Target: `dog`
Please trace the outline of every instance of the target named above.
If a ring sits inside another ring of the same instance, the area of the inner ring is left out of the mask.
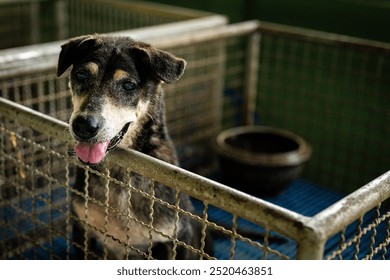
[[[127,37],[119,37],[104,35],[87,35],[74,38],[62,45],[58,61],[57,76],[62,75],[71,67],[69,85],[72,96],[73,111],[69,121],[69,130],[76,143],[74,151],[79,161],[94,170],[123,182],[128,182],[134,189],[121,186],[103,176],[99,176],[80,168],[77,172],[75,183],[75,193],[72,198],[72,212],[77,218],[73,228],[72,236],[77,258],[86,258],[91,257],[83,249],[94,250],[97,258],[100,247],[104,249],[107,259],[133,259],[154,258],[169,259],[173,257],[177,259],[190,259],[195,257],[193,251],[180,244],[173,249],[175,243],[171,240],[177,239],[196,248],[200,247],[199,227],[186,216],[181,214],[177,215],[174,210],[151,200],[145,193],[174,205],[178,197],[175,190],[137,174],[105,160],[110,156],[110,151],[118,147],[133,149],[171,164],[178,165],[177,155],[166,126],[164,108],[162,84],[175,82],[183,75],[186,65],[186,61],[146,43],[137,41]],[[194,211],[189,197],[181,193],[179,207],[186,211]],[[206,249],[212,254],[212,248],[208,239]],[[152,225],[158,232],[149,229],[147,225]]]

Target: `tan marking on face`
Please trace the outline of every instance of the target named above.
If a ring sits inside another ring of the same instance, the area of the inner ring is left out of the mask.
[[[99,67],[96,63],[92,62],[88,62],[90,63],[85,64],[85,67],[89,70],[92,75],[97,76],[99,71]]]
[[[114,74],[113,79],[116,81],[121,80],[121,79],[129,77],[128,73],[125,71],[119,69],[115,71]]]
[[[80,96],[73,95],[72,98],[73,109],[73,113],[75,114],[79,112],[81,107],[84,102],[85,98],[83,98]]]

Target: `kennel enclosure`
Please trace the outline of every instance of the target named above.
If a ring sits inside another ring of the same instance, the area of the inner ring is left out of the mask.
[[[178,207],[179,203],[169,204],[147,193],[141,194],[151,200],[151,213],[155,203],[159,203],[193,219],[201,222],[204,241],[207,228],[213,228],[227,236],[216,243],[216,256],[207,256],[202,248],[190,248],[202,258],[307,259],[389,259],[390,229],[389,199],[390,194],[389,147],[385,137],[389,134],[389,110],[382,104],[388,99],[389,45],[385,44],[259,22],[247,22],[194,33],[174,35],[148,40],[153,44],[188,60],[188,70],[177,84],[165,86],[168,128],[176,144],[183,167],[200,175],[161,162],[134,151],[112,150],[111,160],[132,171],[188,194],[194,198],[195,212],[186,212]],[[70,195],[74,194],[84,196],[87,216],[89,203],[98,203],[109,213],[137,222],[179,246],[189,247],[174,236],[166,236],[147,224],[87,195],[77,194],[72,187],[74,168],[81,165],[68,153],[73,144],[64,121],[69,117],[71,108],[66,77],[55,78],[56,56],[53,51],[49,51],[44,65],[37,63],[39,57],[30,59],[27,67],[18,67],[18,62],[14,62],[12,69],[4,67],[1,72],[1,147],[0,243],[2,258],[71,258],[74,246],[80,246],[92,258],[106,258],[104,247],[102,255],[94,255],[86,244],[73,244],[70,225],[74,218],[70,212]],[[313,145],[313,159],[308,163],[302,180],[293,184],[283,195],[289,194],[285,201],[279,201],[280,197],[261,199],[246,195],[218,183],[218,170],[212,155],[211,141],[219,130],[248,123],[275,125],[293,130],[304,136]],[[149,254],[108,234],[104,228],[98,229],[111,240],[116,240],[129,251],[134,251],[144,258],[151,258]],[[120,182],[106,174],[97,174],[107,180],[107,188],[113,183],[131,192],[136,191],[126,182]],[[244,227],[259,232],[258,238],[240,233]],[[10,61],[15,51],[5,51],[0,56]],[[309,211],[309,201],[315,201],[319,204]],[[94,171],[84,166],[86,174]],[[275,241],[275,237],[283,239],[281,243]],[[22,56],[18,51],[15,60]],[[312,197],[304,199],[311,192]],[[122,32],[124,36],[132,32]]]

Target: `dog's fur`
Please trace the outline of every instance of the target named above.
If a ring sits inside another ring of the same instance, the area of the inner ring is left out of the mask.
[[[124,37],[115,37],[100,35],[89,35],[72,39],[63,45],[59,58],[57,75],[61,76],[66,70],[72,66],[69,83],[72,94],[73,112],[70,118],[70,131],[77,143],[75,150],[81,161],[98,171],[124,182],[129,182],[131,186],[173,205],[176,203],[176,191],[155,182],[152,187],[149,179],[124,169],[105,160],[109,155],[108,150],[115,147],[118,142],[120,147],[136,150],[172,164],[178,165],[176,153],[167,131],[164,112],[163,95],[161,88],[161,83],[172,83],[179,79],[183,73],[186,65],[184,60],[144,43]],[[81,195],[74,195],[72,203],[74,213],[82,223],[74,226],[73,237],[79,257],[83,258],[84,237],[97,241],[106,247],[109,258],[145,258],[149,244],[150,234],[153,241],[152,256],[158,258],[172,258],[172,242],[160,234],[150,231],[143,223],[147,225],[152,224],[155,229],[175,239],[175,226],[178,233],[177,239],[197,248],[196,230],[187,217],[180,215],[179,223],[175,225],[176,215],[174,211],[142,195],[138,192],[118,185],[92,173],[86,174],[85,170],[79,169],[74,188],[92,198],[87,201]],[[193,258],[191,251],[178,245],[176,258],[183,259]],[[180,208],[192,212],[192,205],[188,196],[180,194]],[[128,214],[134,219],[116,213],[112,209]]]

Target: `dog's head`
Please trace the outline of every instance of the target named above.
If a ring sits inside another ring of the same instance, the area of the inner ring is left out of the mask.
[[[151,104],[161,97],[158,89],[161,82],[171,83],[180,78],[183,73],[186,64],[184,60],[176,57],[164,51],[154,48],[147,44],[124,37],[116,37],[92,35],[75,38],[64,44],[59,57],[57,75],[61,76],[69,67],[73,66],[70,75],[70,88],[72,93],[73,111],[70,120],[70,132],[78,143],[75,148],[75,152],[84,163],[98,164],[104,157],[108,150],[115,148],[126,134],[135,128],[140,118],[150,115],[148,111]]]

